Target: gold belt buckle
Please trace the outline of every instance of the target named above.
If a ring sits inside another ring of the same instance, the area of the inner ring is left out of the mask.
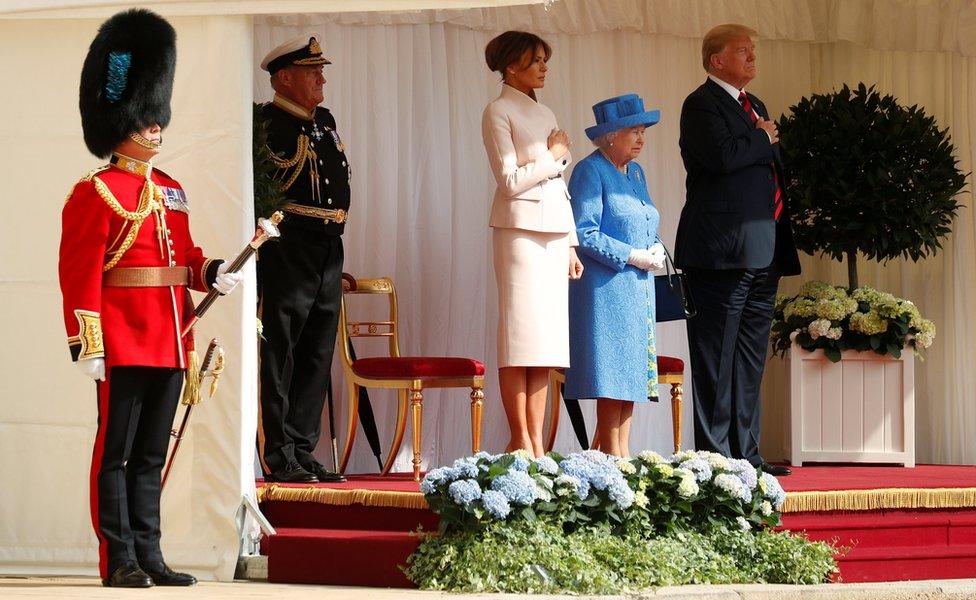
[[[334,223],[340,224],[344,223],[346,219],[346,211],[343,209],[336,209],[334,219],[332,219]]]

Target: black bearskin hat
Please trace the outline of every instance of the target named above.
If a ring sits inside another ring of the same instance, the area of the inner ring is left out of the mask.
[[[132,9],[114,15],[102,24],[88,51],[81,74],[79,106],[85,143],[92,153],[101,158],[107,157],[130,133],[155,124],[166,128],[171,118],[170,100],[172,93],[176,56],[176,33],[171,24],[155,13],[142,9]]]

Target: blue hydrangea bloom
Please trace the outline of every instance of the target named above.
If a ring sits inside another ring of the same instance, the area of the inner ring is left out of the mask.
[[[462,458],[454,461],[453,468],[460,478],[476,478],[479,472],[479,468],[472,458]]]
[[[745,468],[735,472],[743,484],[750,492],[756,488],[758,481],[758,477],[756,468],[749,464],[749,468]]]
[[[776,478],[768,473],[762,473],[762,479],[766,488],[765,493],[765,497],[778,509],[780,508],[785,500],[786,494],[782,487]]]
[[[494,479],[491,484],[491,489],[502,493],[511,504],[530,505],[537,499],[538,495],[537,485],[530,475],[523,471],[509,471],[509,472],[499,476]]]
[[[482,498],[482,502],[485,508],[490,515],[497,519],[503,519],[507,517],[511,510],[511,506],[503,493],[491,490],[483,491]]]
[[[550,456],[544,456],[538,458],[534,461],[540,471],[549,475],[556,475],[559,469],[558,464]]]
[[[596,490],[607,491],[610,499],[621,508],[627,508],[634,502],[634,494],[627,484],[626,480],[614,461],[606,455],[597,451],[586,451],[568,456],[559,465],[565,473],[580,480],[579,491],[579,496],[584,499],[589,495],[591,488]]]
[[[520,454],[515,454],[515,459],[510,469],[514,471],[527,471],[529,466],[529,459],[524,456]]]
[[[711,479],[713,471],[708,462],[700,458],[691,458],[680,463],[680,467],[690,470],[695,474],[695,479],[699,482],[705,482]]]
[[[482,491],[478,482],[472,479],[462,479],[453,482],[448,486],[448,491],[452,499],[458,504],[466,507],[472,502],[481,498]]]

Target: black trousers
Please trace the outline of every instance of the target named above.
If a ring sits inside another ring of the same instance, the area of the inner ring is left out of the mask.
[[[697,316],[687,321],[693,384],[695,439],[696,448],[719,453],[732,458],[743,458],[756,465],[762,461],[759,451],[761,406],[760,390],[767,354],[769,336],[779,276],[775,267],[760,269],[739,269],[725,270],[685,269],[690,289],[698,310]]]
[[[90,496],[93,525],[99,540],[99,566],[101,575],[104,579],[125,562],[136,561],[143,566],[161,563],[163,559],[160,548],[160,510],[161,472],[166,458],[171,430],[181,391],[184,373],[183,369],[133,366],[117,366],[109,369],[105,381],[97,383],[98,405],[98,425],[92,463]]]
[[[341,292],[341,278],[344,253],[341,238],[295,227],[289,228],[283,223],[281,238],[261,247],[257,270],[262,304],[263,341],[261,345],[261,425],[263,438],[262,457],[266,468],[272,472],[280,470],[291,461],[307,467],[316,461],[312,454],[320,437],[322,411],[328,385],[337,331]]]

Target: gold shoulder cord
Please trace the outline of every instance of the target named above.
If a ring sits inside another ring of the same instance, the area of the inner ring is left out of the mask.
[[[126,210],[102,181],[96,177],[92,177],[96,191],[99,195],[114,212],[128,223],[122,227],[124,232],[128,226],[127,233],[118,248],[107,252],[113,257],[103,266],[103,272],[108,271],[116,265],[125,253],[133,244],[143,222],[150,214],[161,206],[161,193],[157,187],[151,180],[147,180],[141,192],[139,202],[135,211]]]
[[[77,182],[73,185],[65,199],[66,204],[70,199],[74,193],[74,191],[78,184],[82,182],[91,181],[97,174],[109,169],[111,165],[106,165],[91,170]]]
[[[283,184],[283,190],[288,190],[295,182],[305,166],[304,163],[310,163],[314,170],[316,156],[310,145],[308,136],[300,134],[297,139],[297,146],[295,154],[289,159],[279,159],[274,152],[269,149],[272,163],[278,168],[279,172],[295,167],[291,174]],[[281,178],[284,178],[284,173],[281,173]]]

